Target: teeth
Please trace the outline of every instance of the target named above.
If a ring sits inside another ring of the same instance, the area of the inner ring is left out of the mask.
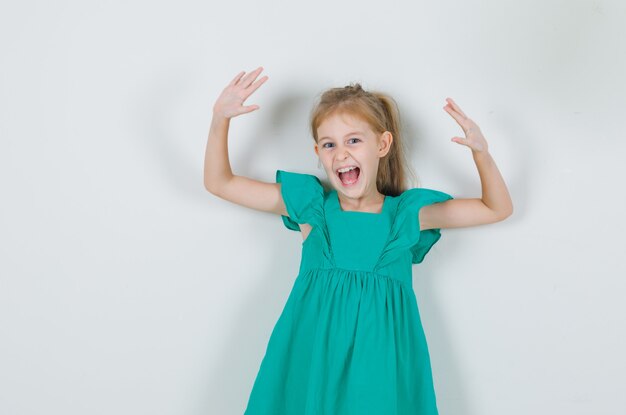
[[[354,166],[351,166],[343,168],[337,170],[337,172],[342,173],[344,173],[351,170],[356,169],[356,167]]]

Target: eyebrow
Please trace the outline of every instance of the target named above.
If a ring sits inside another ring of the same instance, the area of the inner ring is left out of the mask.
[[[363,136],[364,134],[363,132],[359,131],[354,131],[345,135],[344,138],[351,135],[359,135]],[[326,136],[319,139],[320,141],[324,139],[330,139],[331,137]]]

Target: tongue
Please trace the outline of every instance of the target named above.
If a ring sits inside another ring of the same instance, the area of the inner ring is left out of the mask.
[[[356,182],[357,179],[359,174],[360,168],[356,168],[345,173],[341,173],[340,176],[341,179],[344,184],[350,184]]]

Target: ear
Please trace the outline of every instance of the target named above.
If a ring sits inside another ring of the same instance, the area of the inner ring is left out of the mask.
[[[314,150],[317,156],[319,156],[318,144],[316,142],[314,145]]]
[[[388,154],[389,150],[390,151],[393,140],[393,135],[388,131],[386,131],[380,136],[379,141],[379,157],[383,157]]]

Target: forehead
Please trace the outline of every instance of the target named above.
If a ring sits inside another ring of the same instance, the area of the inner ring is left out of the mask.
[[[362,118],[346,112],[340,113],[333,113],[321,122],[318,128],[318,136],[322,138],[325,137],[333,137],[337,136],[341,137],[343,133],[358,131],[365,133],[371,132],[369,125]]]

